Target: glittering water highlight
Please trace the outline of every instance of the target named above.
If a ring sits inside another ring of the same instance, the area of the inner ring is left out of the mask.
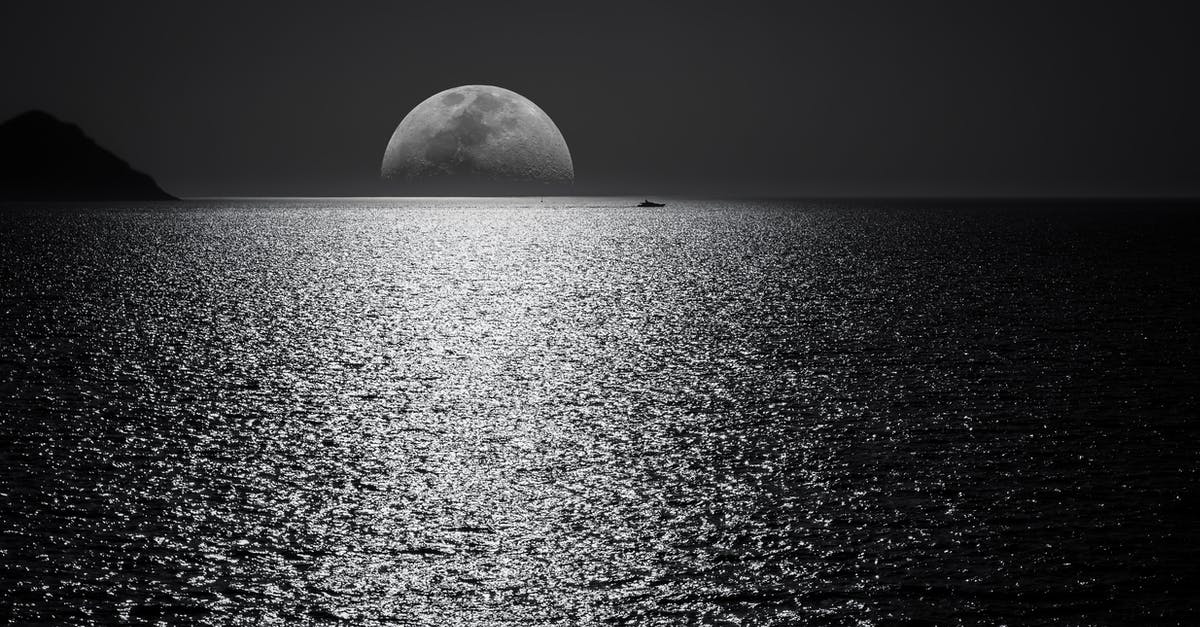
[[[677,201],[660,210],[633,209],[627,198],[228,202],[108,207],[9,207],[0,213],[0,498],[0,618],[22,623],[486,625],[673,625],[1164,624],[1198,619],[1194,597],[1200,543],[1189,507],[1197,487],[1195,224],[1183,211],[1150,208],[837,206],[786,202]]]

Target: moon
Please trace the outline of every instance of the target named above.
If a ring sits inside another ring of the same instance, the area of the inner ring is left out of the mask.
[[[451,189],[472,190],[494,184],[543,185],[569,184],[574,181],[573,161],[563,135],[548,115],[530,100],[510,90],[489,85],[466,85],[442,91],[421,102],[404,117],[390,139],[381,166],[382,179],[412,186],[446,184]]]

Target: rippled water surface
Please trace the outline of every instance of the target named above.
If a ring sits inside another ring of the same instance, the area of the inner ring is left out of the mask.
[[[867,625],[1196,624],[1200,619],[1200,536],[1197,532],[1197,228],[1186,207],[881,207],[769,202],[673,202],[662,210],[640,210],[624,199],[222,202],[114,207],[7,207],[0,216],[0,622],[429,625]]]

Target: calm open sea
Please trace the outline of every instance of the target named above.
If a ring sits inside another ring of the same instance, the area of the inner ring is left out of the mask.
[[[1199,206],[890,206],[786,202],[674,201],[662,209],[632,209],[636,198],[367,201],[232,201],[125,206],[6,206],[0,217],[0,622],[63,624],[142,622],[242,625],[344,622],[357,625],[1163,625],[1200,623],[1200,429]]]

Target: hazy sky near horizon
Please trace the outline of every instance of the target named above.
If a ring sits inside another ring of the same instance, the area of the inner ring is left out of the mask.
[[[1195,79],[1200,43],[1194,32],[1200,12],[1187,2],[964,2],[833,0],[826,2],[511,2],[404,3],[400,2],[5,2],[0,8],[0,48],[4,88],[0,93],[0,119],[37,107],[75,124],[178,196],[379,194],[378,168],[390,134],[407,112],[425,98],[448,87],[476,83],[500,85],[532,99],[552,117],[572,150],[579,193],[738,195],[1200,195],[1200,92]]]

